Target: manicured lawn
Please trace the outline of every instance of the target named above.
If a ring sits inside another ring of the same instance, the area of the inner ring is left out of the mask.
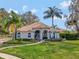
[[[28,41],[18,40],[11,40],[7,42],[1,45],[0,44],[0,48],[10,46],[22,45],[35,43],[37,41],[28,40],[30,41],[26,40]]]
[[[63,42],[48,42],[33,46],[27,46],[16,48],[12,48],[3,50],[0,52],[3,52],[17,56],[22,58],[23,59],[79,59],[79,43],[78,45],[79,41],[65,41]]]
[[[2,58],[0,57],[0,59],[4,59]]]

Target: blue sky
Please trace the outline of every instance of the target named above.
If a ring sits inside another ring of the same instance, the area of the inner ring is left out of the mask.
[[[43,13],[48,7],[52,7],[55,6],[61,9],[64,14],[68,14],[69,12],[68,11],[68,7],[70,4],[70,0],[1,0],[0,4],[0,8],[5,8],[9,13],[12,9],[13,10],[17,13],[23,13],[30,10],[31,11],[39,17],[40,21],[46,24],[51,26],[51,19],[43,19],[44,14]],[[64,25],[65,19],[63,18],[64,19],[59,19],[55,17],[54,22],[54,24],[61,28],[65,28],[65,23]]]

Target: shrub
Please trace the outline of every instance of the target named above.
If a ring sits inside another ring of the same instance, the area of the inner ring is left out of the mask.
[[[26,41],[33,42],[37,42],[37,40],[33,39],[25,39],[19,38],[21,39],[17,39],[15,40]]]
[[[19,44],[24,43],[20,40],[11,40],[7,42],[5,43],[7,44]]]
[[[79,38],[79,34],[77,33],[62,33],[60,34],[61,38],[66,38],[68,40],[78,40]]]

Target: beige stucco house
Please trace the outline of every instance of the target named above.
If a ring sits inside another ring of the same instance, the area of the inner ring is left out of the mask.
[[[40,40],[47,39],[51,40],[49,39],[59,39],[60,37],[59,32],[58,31],[51,28],[51,27],[40,22],[35,22],[35,23],[28,25],[25,26],[18,29],[17,31],[16,38],[27,39],[35,39]]]

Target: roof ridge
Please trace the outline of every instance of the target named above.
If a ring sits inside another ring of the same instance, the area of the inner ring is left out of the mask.
[[[34,29],[33,28],[37,29],[50,28],[51,28],[51,27],[41,22],[36,22],[29,25],[26,25],[16,30],[21,31],[26,31]]]

